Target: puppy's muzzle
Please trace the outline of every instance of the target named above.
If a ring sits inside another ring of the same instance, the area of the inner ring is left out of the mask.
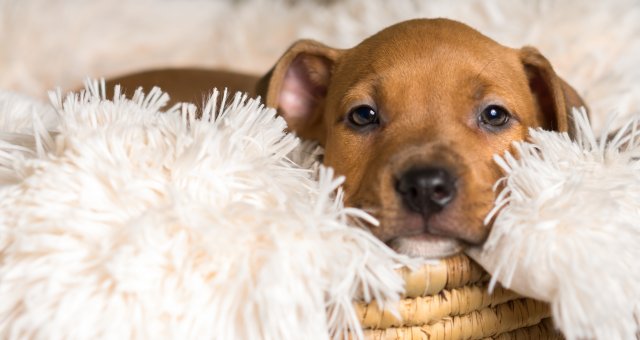
[[[408,210],[422,215],[427,216],[437,213],[444,209],[456,197],[456,185],[454,176],[446,169],[438,167],[425,167],[423,168],[413,168],[403,173],[397,180],[395,188],[402,200],[403,204]]]

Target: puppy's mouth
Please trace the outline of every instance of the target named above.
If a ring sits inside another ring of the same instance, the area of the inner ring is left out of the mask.
[[[421,257],[427,259],[437,259],[454,255],[464,250],[465,244],[460,240],[450,237],[436,235],[429,233],[425,233],[417,235],[397,237],[388,242],[388,245],[397,252],[415,257]]]
[[[386,242],[389,247],[400,253],[415,257],[421,257],[427,259],[438,259],[454,255],[464,250],[467,243],[454,236],[445,234],[432,227],[428,217],[415,214],[411,214],[414,216],[406,216],[404,228],[405,233],[396,236]]]

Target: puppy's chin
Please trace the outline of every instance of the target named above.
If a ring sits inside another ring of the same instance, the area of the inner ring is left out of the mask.
[[[418,235],[403,237],[399,237],[394,239],[389,242],[389,246],[396,251],[396,252],[414,257],[421,257],[427,259],[437,259],[447,257],[461,252],[464,248],[464,244],[458,240],[452,238],[423,233]]]

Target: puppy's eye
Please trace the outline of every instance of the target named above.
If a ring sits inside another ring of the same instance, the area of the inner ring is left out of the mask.
[[[362,105],[354,108],[348,113],[347,118],[348,122],[353,126],[357,128],[373,125],[379,124],[379,117],[377,112],[371,107],[367,105]]]
[[[496,105],[490,105],[485,108],[481,113],[479,117],[480,123],[492,127],[501,127],[507,124],[510,120],[511,116],[508,111],[504,108],[500,106]]]

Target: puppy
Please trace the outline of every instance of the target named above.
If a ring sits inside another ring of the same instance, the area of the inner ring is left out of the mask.
[[[462,23],[444,19],[418,19],[400,23],[385,29],[350,49],[335,49],[311,40],[301,40],[291,46],[267,75],[260,79],[247,77],[234,89],[254,93],[249,84],[256,83],[255,91],[288,122],[289,128],[303,138],[318,141],[325,149],[324,163],[345,177],[346,204],[363,209],[379,219],[381,226],[370,226],[371,232],[399,252],[430,258],[444,257],[461,251],[466,245],[483,243],[491,227],[483,222],[494,201],[493,185],[502,175],[492,156],[510,150],[512,142],[525,139],[529,127],[542,127],[549,130],[568,131],[571,108],[585,105],[574,89],[557,76],[549,62],[533,47],[513,49],[501,45]],[[181,73],[178,69],[148,72],[110,81],[110,87],[118,82],[131,89],[144,83],[139,80],[152,76],[164,78],[151,83],[162,85],[177,101],[195,99],[184,95],[200,94],[212,88],[229,86],[230,80],[221,79],[218,71],[195,71],[203,81],[181,81],[177,89],[171,78]]]

